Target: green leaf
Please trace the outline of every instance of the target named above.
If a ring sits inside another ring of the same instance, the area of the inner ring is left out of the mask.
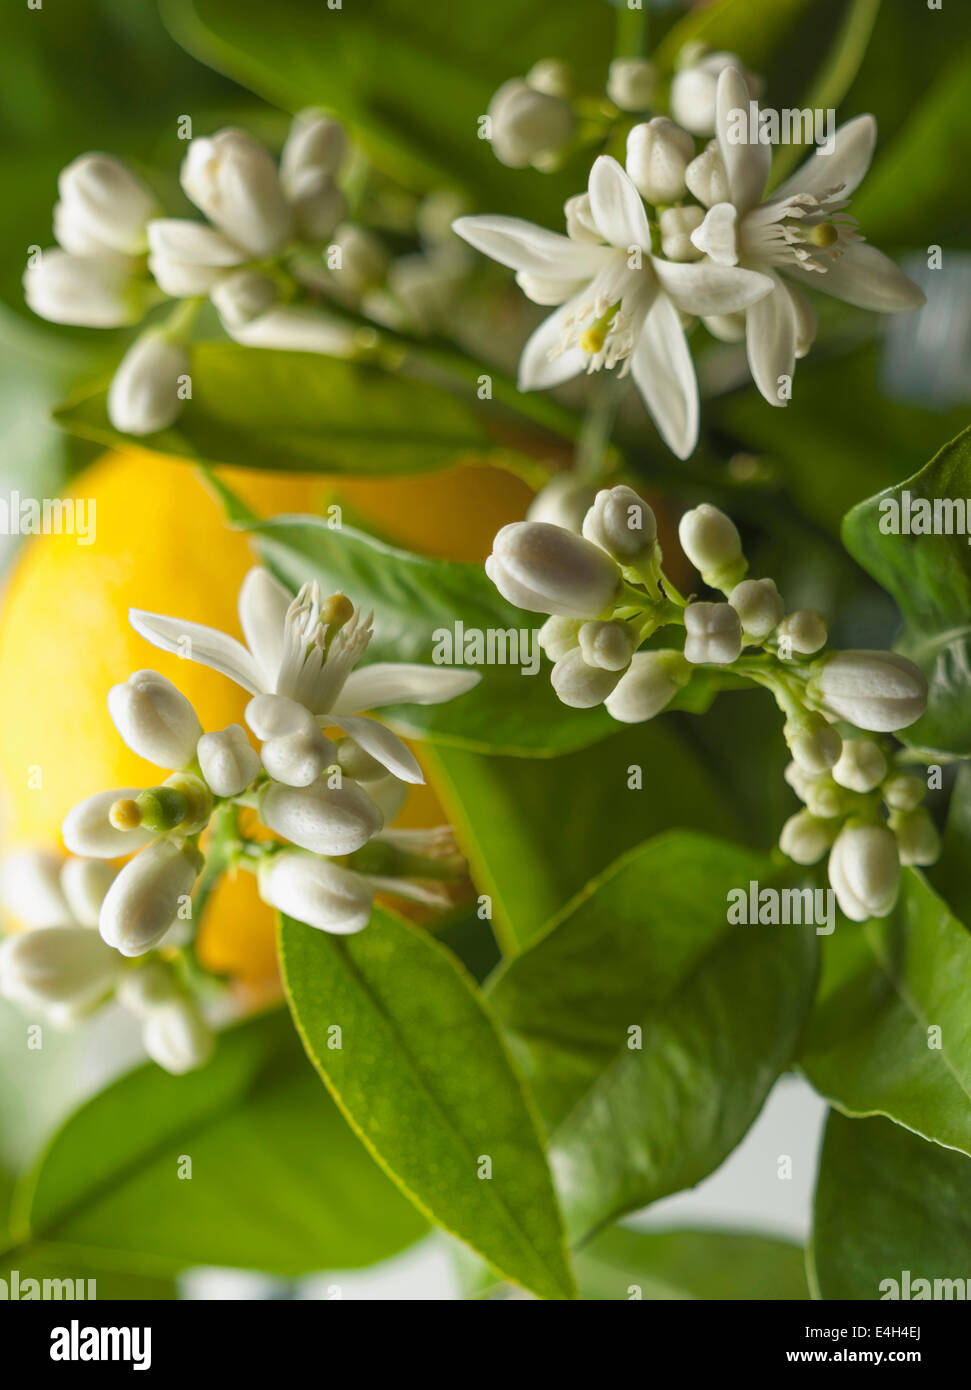
[[[897,907],[889,917],[858,926],[841,919],[836,933],[825,942],[819,999],[809,1027],[801,1064],[816,1089],[841,1111],[852,1116],[885,1115],[930,1140],[971,1154],[971,1027],[967,1006],[967,983],[971,976],[971,936],[915,870],[907,869]]]
[[[480,193],[489,209],[515,211],[527,217],[561,209],[563,199],[583,184],[574,172],[536,178],[534,171],[506,169],[493,155],[487,141],[478,138],[478,124],[498,86],[511,77],[524,74],[535,61],[553,55],[572,63],[580,88],[602,89],[611,52],[613,29],[609,8],[586,0],[562,0],[553,8],[539,0],[494,0],[477,11],[473,25],[461,6],[417,6],[410,0],[374,0],[336,10],[317,0],[279,0],[271,9],[257,0],[166,0],[162,10],[177,41],[200,59],[290,111],[319,104],[339,114],[380,169],[419,189],[447,180]]]
[[[46,1243],[15,1251],[12,1258],[0,1255],[0,1278],[6,1281],[12,1299],[15,1280],[19,1281],[19,1298],[36,1297],[82,1297],[87,1300],[171,1300],[178,1297],[173,1277],[152,1267],[153,1261],[129,1260],[73,1244],[62,1245]],[[28,1279],[42,1281],[52,1281],[49,1292],[32,1294],[25,1284]],[[72,1280],[73,1288],[67,1289],[65,1280]]]
[[[692,1230],[640,1231],[617,1226],[603,1231],[583,1247],[575,1259],[582,1298],[596,1300],[798,1300],[807,1298],[804,1251],[791,1243],[764,1236],[726,1231]]]
[[[152,1063],[129,1073],[79,1109],[57,1133],[36,1168],[19,1185],[11,1225],[19,1243],[83,1247],[109,1265],[136,1255],[145,1272],[162,1277],[194,1263],[236,1266],[292,1275],[319,1269],[365,1266],[394,1254],[421,1236],[424,1224],[365,1155],[305,1062],[286,1013],[280,1010],[222,1033],[212,1062],[198,1072],[174,1078]],[[191,1177],[179,1178],[184,1158],[191,1159]]]
[[[928,710],[922,718],[898,735],[907,743],[934,751],[971,755],[971,550],[968,532],[954,528],[953,504],[971,516],[971,432],[969,428],[948,444],[917,474],[858,505],[843,520],[843,543],[862,567],[896,600],[906,623],[897,648],[921,666],[930,683]],[[906,493],[913,504],[921,500],[931,516],[936,505],[943,525],[951,518],[952,534],[896,534],[880,529],[892,522]]]
[[[971,876],[967,870],[971,860],[971,765],[964,763],[958,770],[951,796],[940,858],[935,866],[926,872],[934,887],[948,903],[954,913],[965,926],[971,926]]]
[[[507,955],[525,946],[568,901],[621,854],[663,830],[688,823],[698,830],[727,836],[739,829],[724,789],[687,737],[685,727],[668,718],[620,731],[590,748],[542,761],[489,757],[438,744],[425,746],[423,756],[433,785],[456,829],[479,891],[491,896],[495,929]],[[636,790],[630,786],[632,769],[641,769],[643,786]]]
[[[831,1111],[825,1133],[816,1191],[814,1227],[809,1256],[809,1278],[815,1295],[825,1299],[875,1300],[895,1295],[885,1281],[895,1280],[899,1298],[904,1278],[933,1280],[967,1280],[971,1263],[971,1165],[965,1155],[945,1150],[884,1119],[851,1120]],[[934,1297],[954,1297],[940,1290]],[[930,1298],[934,1285],[921,1296]],[[911,1299],[920,1292],[912,1288]]]
[[[298,516],[253,525],[252,530],[269,565],[295,590],[308,579],[317,579],[326,593],[343,589],[362,609],[375,611],[375,635],[367,652],[368,660],[432,663],[437,631],[452,632],[456,621],[481,632],[511,630],[528,635],[543,622],[541,616],[520,611],[501,598],[479,565],[438,560],[401,551],[347,527],[335,531],[320,518]],[[534,675],[523,675],[519,665],[484,665],[479,686],[457,699],[440,705],[387,707],[388,719],[401,733],[435,738],[479,751],[543,756],[593,743],[617,727],[604,709],[574,710],[560,704],[549,683],[549,664],[544,659]]]
[[[378,367],[311,354],[245,348],[231,343],[200,343],[192,351],[192,395],[174,427],[137,440],[141,447],[199,462],[277,470],[390,475],[429,471],[468,461],[500,461],[510,454],[493,438],[471,400],[466,403],[437,386],[393,374]],[[54,416],[65,429],[106,446],[133,443],[111,427],[106,410],[106,383],[60,406]]]
[[[539,1131],[526,1092],[481,993],[453,955],[423,931],[376,910],[366,931],[350,937],[336,937],[284,918],[279,929],[281,962],[290,1006],[309,1056],[346,1118],[374,1156],[422,1212],[476,1249],[500,1275],[546,1298],[573,1298],[574,1286],[563,1243],[562,1227]],[[483,1177],[485,1159],[492,1161],[489,1174]]]
[[[616,1217],[697,1182],[716,1167],[745,1135],[777,1076],[790,1063],[815,987],[817,944],[809,928],[727,924],[728,892],[771,879],[768,860],[699,834],[663,834],[620,859],[571,904],[542,937],[500,971],[489,994],[512,1039],[551,1132],[551,1161],[572,1236],[579,1236]]]

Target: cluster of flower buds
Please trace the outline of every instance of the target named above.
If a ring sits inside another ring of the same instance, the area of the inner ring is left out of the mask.
[[[782,849],[800,863],[817,862],[831,847],[830,878],[848,917],[881,915],[895,903],[900,864],[929,864],[938,856],[937,835],[928,813],[918,805],[923,783],[893,770],[881,742],[855,737],[858,730],[887,735],[913,724],[927,708],[927,682],[921,671],[905,657],[884,651],[824,651],[828,636],[823,618],[813,610],[787,611],[773,579],[751,579],[737,527],[722,511],[705,503],[684,514],[678,527],[681,549],[719,599],[683,599],[664,573],[655,515],[645,500],[625,484],[600,490],[578,522],[578,503],[585,500],[584,486],[557,478],[534,502],[531,519],[505,526],[497,535],[485,570],[503,596],[520,608],[551,615],[540,630],[540,643],[553,664],[551,682],[561,702],[582,709],[603,704],[614,719],[626,723],[644,722],[666,708],[700,670],[729,672],[770,690],[785,716],[783,732],[793,759],[788,778],[807,806],[783,830]],[[662,627],[681,637],[675,646],[650,642]],[[881,824],[880,798],[889,814],[889,827]]]
[[[252,870],[265,903],[327,933],[348,934],[366,927],[376,891],[438,907],[450,903],[450,886],[466,869],[447,826],[428,831],[395,830],[390,824],[422,773],[412,753],[391,730],[354,710],[413,700],[426,704],[451,699],[477,683],[478,673],[382,663],[354,671],[371,638],[371,623],[341,593],[322,600],[315,584],[306,584],[295,598],[263,568],[251,570],[240,593],[239,614],[247,646],[216,630],[164,616],[131,609],[131,624],[154,645],[217,669],[250,692],[245,721],[260,746],[257,752],[241,725],[206,733],[185,695],[160,673],[142,669],[108,692],[109,717],[130,750],[171,774],[154,787],[99,790],[71,810],[63,822],[63,842],[74,857],[55,880],[37,857],[12,877],[11,914],[45,931],[40,937],[13,937],[4,948],[2,987],[12,998],[84,1012],[117,990],[122,1001],[142,1018],[148,1052],[174,1071],[205,1059],[205,1026],[166,963],[192,933],[193,893],[210,855],[218,865]],[[242,810],[255,810],[268,836],[251,839],[241,825]],[[125,973],[125,963],[152,963],[152,972]]]
[[[348,202],[337,181],[348,147],[342,124],[313,108],[295,116],[279,161],[245,132],[231,128],[190,141],[181,169],[181,187],[207,220],[163,217],[152,193],[130,168],[106,153],[82,154],[60,173],[53,221],[57,246],[33,252],[23,279],[27,303],[38,315],[58,323],[105,328],[137,324],[154,306],[179,301],[167,321],[147,327],[126,353],[113,378],[107,402],[111,423],[123,432],[142,436],[172,426],[191,394],[188,336],[196,308],[209,297],[228,336],[247,346],[351,357],[371,352],[377,335],[341,316],[299,300],[306,289],[345,308],[361,308],[379,322],[430,329],[468,269],[468,251],[451,232],[450,223],[463,208],[450,194],[432,194],[418,207],[416,231],[423,250],[392,261],[379,235],[348,218]],[[445,211],[436,215],[435,200],[445,198]]]
[[[565,203],[566,237],[508,216],[462,217],[455,230],[476,249],[517,272],[516,282],[529,300],[556,309],[527,342],[520,361],[520,390],[552,389],[581,372],[615,368],[630,373],[663,439],[680,458],[691,454],[698,436],[698,390],[685,330],[700,320],[715,339],[744,342],[754,384],[772,406],[785,406],[791,397],[796,360],[807,355],[817,332],[816,310],[803,291],[807,285],[861,308],[884,312],[918,308],[925,297],[892,261],[864,242],[846,208],[872,157],[876,138],[875,120],[866,114],[843,125],[781,187],[767,191],[771,151],[756,99],[762,84],[737,55],[692,44],[683,50],[670,84],[662,84],[649,59],[619,58],[609,68],[607,101],[573,96],[565,66],[549,59],[498,90],[489,111],[493,149],[507,165],[558,168],[568,151],[581,148],[593,157],[588,188]],[[626,142],[625,168],[607,153]]]

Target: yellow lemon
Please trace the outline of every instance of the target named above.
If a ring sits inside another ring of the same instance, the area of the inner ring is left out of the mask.
[[[76,479],[73,494],[94,504],[92,544],[80,544],[76,535],[36,536],[25,542],[11,571],[0,609],[0,782],[3,798],[3,847],[59,845],[61,820],[74,803],[101,788],[157,784],[160,772],[125,748],[107,715],[107,689],[143,667],[158,670],[182,690],[209,731],[242,721],[247,695],[219,673],[152,648],[131,629],[126,616],[130,605],[199,622],[241,636],[235,607],[238,586],[255,557],[246,536],[226,527],[221,508],[189,466],[134,449],[105,456]],[[529,494],[522,484],[499,470],[470,466],[431,475],[381,481],[223,470],[225,481],[257,514],[321,510],[334,496],[386,538],[443,557],[481,560],[497,527],[522,515]],[[271,913],[257,899],[252,875],[243,873],[222,883],[208,906],[200,949],[205,963],[255,983],[272,977],[275,970]],[[411,799],[403,823],[432,825],[443,818],[433,791],[421,787]]]

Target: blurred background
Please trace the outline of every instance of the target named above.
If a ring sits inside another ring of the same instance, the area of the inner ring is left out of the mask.
[[[65,0],[6,11],[0,93],[5,198],[0,203],[0,403],[4,424],[0,496],[56,497],[70,490],[98,501],[97,542],[83,549],[71,537],[0,537],[0,767],[4,845],[51,843],[65,809],[91,788],[139,778],[138,760],[119,750],[103,704],[106,687],[146,661],[124,618],[128,602],[232,627],[235,590],[249,562],[246,541],[225,531],[219,508],[186,462],[130,448],[106,454],[104,439],[63,432],[50,412],[113,370],[132,334],[63,328],[37,320],[24,305],[20,279],[31,247],[49,245],[58,170],[86,149],[123,156],[154,188],[171,216],[193,215],[178,186],[180,117],[190,115],[196,135],[239,124],[279,149],[293,111],[322,104],[344,120],[373,172],[360,197],[398,255],[415,249],[415,210],[424,195],[446,189],[472,210],[517,214],[559,227],[563,200],[586,182],[580,165],[549,176],[502,167],[472,132],[494,89],[544,56],[570,60],[580,87],[599,92],[630,17],[603,0],[494,0],[470,14],[443,1],[373,0],[348,6],[335,26],[317,0]],[[724,1],[711,7],[656,2],[650,9],[651,50],[690,36],[705,10],[717,11],[745,63],[765,73],[768,106],[838,106],[840,120],[873,111],[879,126],[877,158],[851,208],[867,238],[898,260],[928,294],[927,308],[889,323],[818,296],[821,330],[786,411],[769,409],[748,382],[742,349],[710,341],[698,351],[705,433],[696,455],[683,465],[666,452],[632,401],[622,405],[618,432],[665,529],[700,499],[723,505],[742,523],[755,572],[774,574],[791,607],[817,607],[832,616],[831,635],[839,646],[889,645],[899,620],[894,607],[841,548],[840,520],[851,505],[915,472],[967,423],[971,383],[971,128],[965,110],[971,79],[971,15],[965,6],[811,0]],[[621,733],[592,749],[541,762],[442,749],[428,762],[431,790],[412,807],[412,824],[431,824],[452,811],[456,786],[474,786],[499,824],[515,807],[543,852],[543,874],[530,884],[528,909],[542,920],[621,850],[668,825],[689,824],[766,848],[795,804],[781,774],[785,756],[771,703],[724,695],[704,720],[678,713],[647,738]],[[259,513],[321,509],[335,497],[363,527],[422,553],[481,562],[499,525],[522,516],[535,484],[570,458],[562,442],[531,461],[466,454],[435,473],[403,466],[395,478],[307,473],[232,471],[231,483]],[[742,1148],[698,1189],[657,1204],[641,1222],[650,1227],[707,1222],[802,1240],[806,1237],[822,1106],[798,1078],[783,1080]],[[60,1118],[139,1056],[135,1029],[114,1013],[24,1059],[20,1016],[0,1008],[0,1167],[10,1176],[26,1165]],[[178,1282],[184,1297],[326,1296],[336,1281],[348,1297],[456,1297],[460,1288],[443,1241],[434,1240],[384,1266],[290,1283],[252,1274],[194,1270]],[[506,273],[481,264],[445,338],[507,371],[530,327],[529,311]],[[254,1000],[272,997],[275,986],[271,924],[248,885],[230,885],[207,930],[211,962],[238,975]],[[589,809],[561,836],[545,823],[550,805],[636,755],[673,788],[664,809],[645,794],[617,820]],[[190,693],[204,720],[237,720],[239,703],[208,675]],[[486,836],[476,851],[499,889],[516,872]],[[562,396],[565,410],[584,409],[586,383]],[[927,270],[929,247],[942,248],[942,269]],[[778,1177],[781,1157],[792,1157],[792,1177]]]

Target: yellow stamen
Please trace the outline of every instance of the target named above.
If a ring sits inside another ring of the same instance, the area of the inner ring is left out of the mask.
[[[109,812],[109,822],[116,829],[122,831],[128,831],[139,827],[142,820],[142,811],[133,798],[121,798],[111,805]]]
[[[579,339],[579,346],[583,352],[594,355],[602,351],[612,321],[621,305],[619,300],[610,306],[604,315],[596,320],[581,335]]]
[[[342,593],[338,592],[331,595],[322,602],[320,610],[320,621],[334,633],[354,616],[354,607],[351,601]]]
[[[812,228],[809,234],[809,239],[815,246],[825,249],[830,247],[838,241],[839,233],[835,225],[830,222],[824,222]]]

